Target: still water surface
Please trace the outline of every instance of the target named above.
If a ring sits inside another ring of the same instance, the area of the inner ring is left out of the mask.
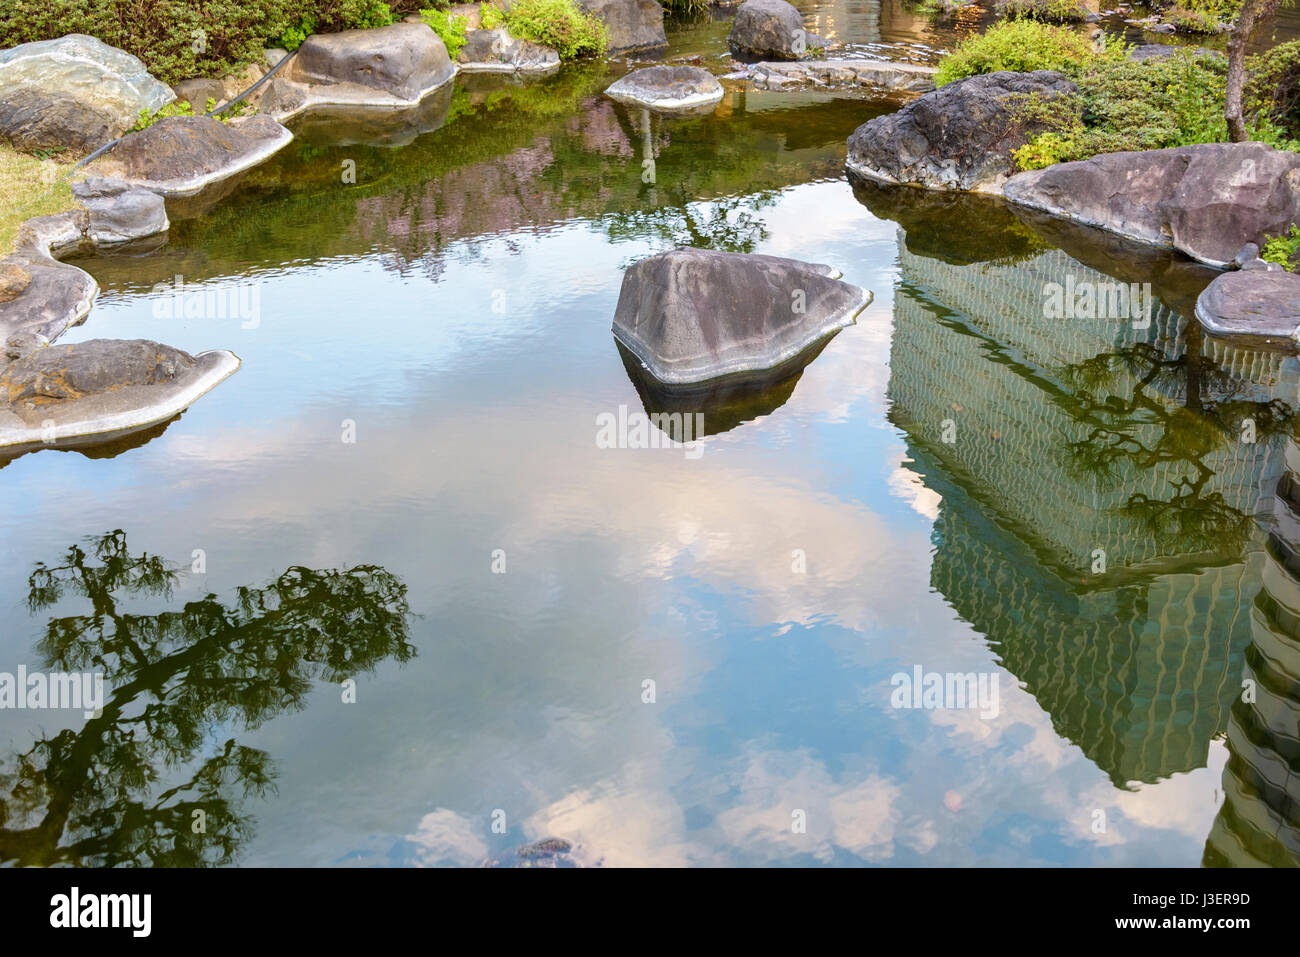
[[[575,68],[530,86],[466,77],[427,112],[423,135],[352,130],[318,121],[219,202],[177,208],[165,242],[79,260],[105,287],[90,321],[68,337],[151,337],[188,350],[231,348],[244,360],[241,372],[156,434],[93,454],[41,451],[4,465],[1,670],[105,670],[109,695],[102,717],[0,710],[0,860],[10,863],[474,864],[544,835],[568,839],[588,864],[1179,865],[1300,861],[1296,813],[1300,660],[1291,509],[1296,360],[1206,341],[1183,317],[1209,272],[1047,223],[1024,223],[997,203],[851,186],[841,173],[847,134],[892,104],[844,95],[731,93],[709,119],[650,121],[599,96],[621,65]],[[596,416],[655,404],[626,370],[609,329],[624,267],[637,259],[683,244],[829,262],[876,300],[793,381],[745,403],[707,407],[704,450],[597,448]],[[933,58],[964,26],[935,28],[893,3],[809,3],[810,25],[860,40],[849,53]],[[1042,287],[1066,280],[1152,283],[1151,321],[1044,318]],[[892,675],[923,670],[996,676],[999,712],[892,708]],[[179,276],[231,296],[257,294],[258,320],[162,318],[157,285]],[[725,22],[674,26],[673,49],[725,72]],[[344,160],[356,162],[356,185],[339,182]]]

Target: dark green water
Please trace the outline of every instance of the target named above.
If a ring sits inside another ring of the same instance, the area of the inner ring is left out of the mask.
[[[531,86],[464,78],[391,147],[347,142],[379,134],[316,123],[224,197],[177,208],[165,243],[81,260],[105,288],[90,321],[70,337],[149,336],[185,349],[232,348],[244,368],[163,430],[94,454],[42,451],[4,465],[1,669],[104,671],[104,714],[0,710],[0,860],[10,863],[472,864],[547,834],[573,841],[584,863],[625,864],[1145,865],[1300,861],[1296,783],[1300,664],[1292,479],[1297,360],[1206,341],[1184,318],[1208,271],[1013,214],[995,202],[851,186],[841,173],[847,134],[890,104],[845,96],[732,93],[709,119],[650,121],[599,96],[625,66],[575,68]],[[743,403],[709,406],[703,450],[598,448],[596,416],[644,407],[609,331],[624,266],[677,244],[769,253],[833,264],[876,300],[795,379]],[[921,60],[952,39],[895,6],[856,2],[807,7],[823,31],[861,38],[860,55],[906,42]],[[1152,321],[1047,317],[1045,287],[1112,280],[1153,284]],[[997,679],[997,711],[894,707],[892,676],[915,669]],[[257,304],[256,316],[166,318],[156,286],[175,278]],[[676,28],[673,53],[721,59],[725,22]]]

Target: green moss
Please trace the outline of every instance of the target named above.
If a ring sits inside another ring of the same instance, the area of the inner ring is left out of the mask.
[[[586,56],[598,56],[604,53],[607,43],[605,24],[596,16],[584,13],[573,0],[516,0],[505,14],[507,24],[512,35],[544,44],[555,49],[561,58],[566,60]]]
[[[461,15],[451,14],[445,10],[433,9],[422,9],[419,13],[421,18],[439,37],[446,47],[449,57],[454,61],[467,41],[467,19]]]

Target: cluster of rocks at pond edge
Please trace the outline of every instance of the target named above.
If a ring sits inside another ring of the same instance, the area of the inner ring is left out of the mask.
[[[644,259],[626,269],[613,322],[613,335],[662,388],[689,392],[709,388],[718,378],[744,379],[760,385],[775,378],[788,378],[791,367],[806,363],[808,352],[850,324],[872,298],[868,291],[839,280],[837,271],[828,266],[773,256],[681,248]]]
[[[660,112],[680,114],[709,113],[725,94],[715,75],[700,67],[675,65],[659,65],[631,71],[605,90],[606,95],[619,102]]]
[[[921,96],[897,112],[871,119],[849,136],[846,168],[858,181],[999,195],[1018,207],[1107,232],[1148,246],[1168,248],[1214,268],[1237,267],[1242,274],[1220,276],[1202,294],[1195,311],[1209,333],[1238,337],[1251,334],[1270,340],[1300,341],[1292,334],[1300,323],[1300,280],[1281,270],[1268,270],[1256,252],[1270,237],[1284,235],[1300,220],[1300,154],[1276,150],[1259,142],[1202,144],[1158,150],[1099,154],[1088,159],[1017,173],[1012,153],[1049,127],[1018,109],[1026,95],[1046,101],[1078,91],[1061,73],[1046,71],[1019,73],[1003,71],[960,79]],[[1256,254],[1241,256],[1247,243]],[[1152,49],[1149,56],[1164,56],[1164,50]]]
[[[785,0],[746,0],[738,9],[727,41],[733,53],[750,59],[797,60],[812,50],[824,48],[827,42],[821,37],[805,30],[802,16],[797,9]]]

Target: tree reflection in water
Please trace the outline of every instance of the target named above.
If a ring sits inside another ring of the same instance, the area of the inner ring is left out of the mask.
[[[81,730],[63,730],[0,762],[0,862],[22,865],[83,865],[204,866],[230,863],[254,830],[253,818],[240,812],[240,799],[274,789],[275,768],[267,752],[219,737],[231,726],[250,730],[283,713],[301,710],[315,681],[336,682],[370,671],[389,658],[403,663],[416,655],[408,634],[410,614],[404,582],[377,565],[364,565],[345,570],[316,570],[294,566],[262,588],[242,586],[227,605],[211,594],[175,610],[146,615],[128,613],[119,607],[127,598],[169,598],[180,574],[159,556],[131,554],[121,530],[102,535],[85,549],[73,545],[58,566],[38,563],[29,578],[28,606],[34,615],[67,598],[85,598],[91,607],[85,614],[49,618],[37,647],[48,671],[101,671],[108,693],[101,715],[87,720]]]

